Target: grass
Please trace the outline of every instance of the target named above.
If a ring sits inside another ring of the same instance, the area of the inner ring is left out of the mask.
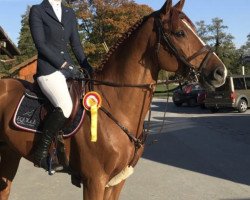
[[[167,93],[167,92],[165,91],[170,90],[177,87],[178,85],[174,83],[169,84],[168,86],[164,85],[160,84],[162,85],[157,85],[154,97],[159,97],[163,98],[168,96],[172,96],[172,92]]]

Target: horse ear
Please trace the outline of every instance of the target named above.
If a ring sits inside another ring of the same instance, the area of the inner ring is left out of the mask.
[[[170,10],[172,6],[172,0],[166,0],[165,4],[164,4],[160,10],[160,12],[164,15],[166,15]]]
[[[186,0],[181,0],[174,6],[177,10],[182,11],[185,1]]]

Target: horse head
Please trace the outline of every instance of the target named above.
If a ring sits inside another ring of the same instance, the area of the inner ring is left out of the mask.
[[[172,0],[167,0],[161,9],[154,13],[155,33],[155,38],[157,45],[156,50],[158,66],[161,69],[174,72],[184,77],[188,77],[197,80],[207,89],[211,90],[224,84],[227,73],[227,69],[223,63],[210,47],[205,44],[197,34],[195,27],[191,20],[184,14],[182,10],[185,0],[180,0],[176,5],[172,6]]]

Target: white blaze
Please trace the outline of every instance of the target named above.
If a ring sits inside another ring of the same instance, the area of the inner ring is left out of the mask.
[[[202,44],[204,47],[206,45],[204,41],[200,38],[190,25],[183,19],[182,20],[182,21],[188,28],[196,37]],[[224,64],[223,65],[225,69],[225,74],[224,72],[225,76],[224,78],[226,78],[227,74],[227,70]],[[213,55],[216,56],[220,61],[220,59],[213,51]]]

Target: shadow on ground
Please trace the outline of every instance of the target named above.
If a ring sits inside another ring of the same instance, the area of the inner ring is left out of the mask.
[[[234,115],[232,112],[232,115],[218,116],[215,115],[211,116],[194,117],[190,118],[188,116],[184,117],[167,117],[163,133],[159,134],[157,132],[157,128],[163,123],[159,121],[151,122],[153,133],[149,135],[147,143],[157,140],[159,142],[146,146],[143,158],[168,165],[184,169],[235,182],[250,185],[250,117],[248,114],[242,115],[238,114]],[[205,113],[210,111],[202,111],[199,109],[192,109],[185,107],[180,109],[179,113]],[[162,102],[154,103],[153,111],[160,111],[164,105],[163,101]],[[168,107],[168,112],[176,112],[176,108],[170,105]],[[161,120],[164,118],[158,117],[155,119]]]

